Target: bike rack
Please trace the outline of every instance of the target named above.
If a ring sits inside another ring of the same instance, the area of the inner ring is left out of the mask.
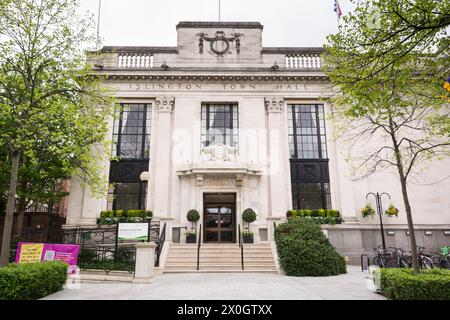
[[[361,271],[363,272],[369,269],[370,261],[370,260],[367,254],[361,254]],[[367,264],[366,268],[364,268],[364,257],[366,260]]]

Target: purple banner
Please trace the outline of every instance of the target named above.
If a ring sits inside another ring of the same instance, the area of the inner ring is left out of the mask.
[[[19,242],[16,254],[15,263],[29,263],[43,261],[49,261],[58,260],[67,263],[69,266],[69,272],[74,273],[76,269],[78,255],[80,249],[79,245],[65,244],[58,244],[36,243]]]

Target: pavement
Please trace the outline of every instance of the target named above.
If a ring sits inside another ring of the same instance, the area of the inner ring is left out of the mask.
[[[93,283],[81,283],[78,288],[67,288],[42,299],[47,300],[384,300],[385,298],[369,289],[367,283],[369,274],[361,272],[361,268],[354,266],[348,266],[346,274],[337,276],[321,277],[291,277],[277,274],[249,273],[183,273],[165,274],[155,277],[153,282],[146,284],[101,282]]]

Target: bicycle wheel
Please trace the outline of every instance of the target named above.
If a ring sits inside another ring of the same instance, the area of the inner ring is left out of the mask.
[[[445,269],[449,269],[450,271],[450,261],[446,259],[442,259],[441,262],[441,267]]]
[[[408,268],[410,267],[410,263],[404,258],[400,258],[399,263],[399,267],[402,268]]]
[[[433,267],[433,263],[431,259],[427,257],[423,257],[420,264],[422,269],[432,269]]]
[[[380,256],[375,256],[377,257],[374,257],[373,261],[374,265],[375,265],[381,268],[384,267],[382,260]]]

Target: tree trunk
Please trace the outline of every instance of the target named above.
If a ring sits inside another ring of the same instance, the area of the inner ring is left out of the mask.
[[[18,211],[16,224],[15,233],[16,235],[20,235],[22,233],[23,229],[23,222],[25,213],[26,205],[26,199],[22,197],[20,199],[19,197]]]
[[[18,174],[19,164],[21,153],[19,151],[12,153],[12,164],[11,169],[9,189],[8,196],[7,205],[4,223],[2,243],[0,258],[0,267],[6,266],[9,262],[9,256],[11,236],[12,227],[14,214],[15,202]]]
[[[407,189],[406,180],[402,172],[399,170],[402,192],[408,225],[410,241],[411,250],[412,258],[414,273],[419,274],[420,270],[418,261],[417,248],[413,222],[412,215]]]
[[[395,133],[396,131],[394,127],[392,118],[390,115],[389,120],[390,133],[393,144],[399,178],[401,184],[402,194],[404,204],[405,208],[408,225],[409,234],[411,250],[412,258],[414,273],[419,274],[420,270],[418,262],[417,249],[415,234],[414,230],[414,226],[412,218],[411,206],[410,206],[407,188],[406,179],[404,172],[403,161],[400,151],[398,142]]]

